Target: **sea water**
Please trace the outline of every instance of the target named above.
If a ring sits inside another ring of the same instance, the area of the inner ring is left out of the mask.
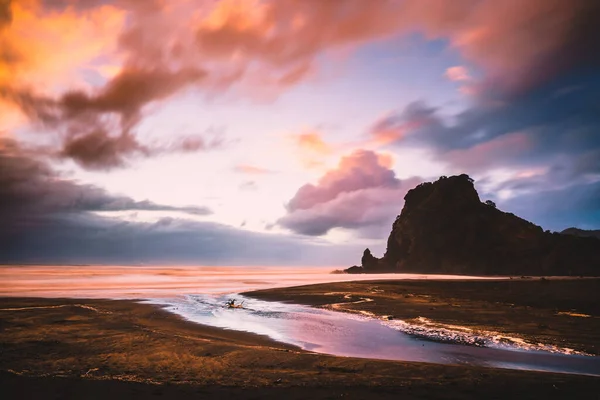
[[[404,321],[388,321],[370,317],[287,303],[264,301],[245,297],[238,294],[183,295],[174,299],[162,298],[147,301],[162,306],[167,310],[177,314],[190,321],[219,328],[244,331],[267,336],[277,341],[297,346],[308,351],[339,356],[480,366],[581,374],[600,376],[600,357],[574,353],[570,350],[542,344],[530,344],[516,340],[496,341],[493,335],[486,337],[480,333],[472,340],[467,339],[468,334],[460,330],[432,328],[428,331],[427,325],[418,324],[418,334],[414,333],[417,326]],[[234,297],[237,303],[243,302],[243,308],[227,308],[225,302]]]

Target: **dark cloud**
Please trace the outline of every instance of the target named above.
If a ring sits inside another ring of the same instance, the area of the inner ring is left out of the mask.
[[[3,236],[0,242],[0,262],[7,263],[117,264],[132,264],[143,263],[167,265],[171,264],[212,265],[343,265],[352,263],[361,246],[333,246],[305,241],[300,237],[255,233],[215,223],[202,223],[170,218],[164,218],[155,223],[121,222],[93,215],[63,215],[45,219],[33,229],[23,232],[13,232]]]
[[[129,70],[118,75],[96,93],[90,94],[80,91],[67,92],[59,99],[38,95],[31,91],[13,88],[6,86],[0,88],[0,97],[11,101],[20,107],[25,114],[51,131],[61,133],[64,138],[57,155],[62,158],[71,158],[84,168],[92,170],[107,170],[125,166],[132,157],[150,157],[165,153],[205,151],[219,147],[223,144],[222,132],[215,133],[212,129],[207,130],[214,138],[208,141],[203,135],[192,135],[177,138],[169,144],[142,144],[133,131],[141,117],[143,107],[152,102],[165,98],[192,81],[201,79],[203,74],[197,71],[180,71],[174,74],[156,71]]]
[[[595,168],[593,155],[585,155],[591,150],[600,148],[600,138],[596,133],[600,125],[600,73],[572,74],[540,87],[528,94],[508,101],[490,104],[484,103],[477,104],[455,116],[450,123],[440,116],[437,110],[420,102],[409,105],[406,109],[375,124],[371,133],[377,136],[380,128],[403,130],[394,137],[396,145],[422,147],[435,150],[436,156],[463,171],[475,175],[502,164],[513,166],[526,166],[562,162],[561,156],[568,157],[572,162],[581,157],[585,157],[576,167],[580,174]],[[578,90],[563,90],[574,87]]]
[[[375,124],[370,133],[376,137],[387,135],[393,146],[425,148],[431,150],[436,160],[446,164],[448,173],[466,173],[474,177],[489,189],[488,198],[502,193],[511,199],[506,203],[510,210],[543,226],[549,225],[552,229],[563,229],[572,225],[583,227],[599,220],[592,218],[586,223],[579,205],[586,202],[568,196],[570,188],[591,201],[598,198],[593,189],[600,179],[600,96],[600,72],[577,69],[518,96],[496,102],[477,101],[473,106],[450,119],[442,117],[437,109],[421,102],[417,102]],[[554,203],[564,206],[560,210],[560,217],[549,212],[545,213],[540,205]],[[502,172],[503,178],[489,179],[498,171]],[[497,198],[498,205],[503,205],[502,199]]]
[[[67,158],[71,158],[84,168],[92,170],[97,169],[111,169],[125,165],[125,159],[135,153],[148,154],[148,150],[137,142],[137,141],[132,135],[125,133],[117,137],[110,137],[106,131],[97,130],[86,134],[74,136],[67,139],[64,143],[60,156]]]
[[[279,220],[278,224],[300,234],[313,236],[322,235],[334,228],[361,229],[362,234],[374,234],[377,238],[382,234],[381,229],[372,229],[372,227],[389,227],[394,215],[398,214],[402,207],[403,198],[407,191],[422,181],[418,177],[402,181],[396,178],[395,173],[387,167],[378,155],[370,151],[360,150],[342,158],[337,168],[326,173],[319,181],[317,185],[308,184],[300,188],[287,205],[288,214]]]
[[[127,67],[112,79],[96,93],[91,94],[81,91],[71,91],[64,94],[57,103],[62,119],[74,119],[79,117],[109,113],[115,113],[119,115],[124,129],[130,129],[139,119],[142,108],[151,102],[163,99],[187,86],[200,81],[205,77],[206,73],[199,69],[184,69],[173,72],[159,68],[146,69]]]
[[[511,182],[506,186],[516,191],[520,191],[519,195],[504,200],[498,199],[497,204],[502,209],[516,214],[526,219],[540,223],[543,228],[559,232],[569,227],[577,227],[583,229],[597,229],[600,225],[600,182],[567,184],[558,185],[550,176],[526,180],[518,180]]]
[[[111,195],[104,190],[92,185],[83,185],[60,177],[43,162],[36,159],[36,155],[18,146],[15,142],[4,139],[0,141],[0,218],[5,234],[10,234],[11,230],[22,231],[42,224],[49,219],[63,217],[67,215],[79,215],[91,212],[110,211],[177,211],[199,215],[204,215],[212,213],[209,209],[204,207],[175,207],[157,204],[149,201],[135,201],[127,197]]]
[[[58,157],[71,159],[87,170],[108,170],[128,165],[129,160],[135,157],[150,157],[162,154],[177,153],[188,153],[216,149],[223,145],[222,135],[213,135],[212,140],[206,140],[204,135],[192,135],[178,138],[170,143],[148,144],[139,143],[137,137],[126,131],[114,137],[108,131],[98,128],[88,133],[68,135],[62,145],[62,149],[58,153]]]

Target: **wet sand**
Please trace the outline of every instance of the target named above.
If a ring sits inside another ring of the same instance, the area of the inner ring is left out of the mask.
[[[600,378],[584,376],[430,364],[348,358],[314,354],[279,343],[262,336],[213,328],[188,322],[155,306],[130,301],[24,298],[0,298],[0,385],[3,399],[30,398],[74,399],[81,398],[199,398],[273,399],[338,398],[361,399],[376,396],[383,399],[456,398],[588,398],[600,390]],[[322,305],[341,300],[327,293],[356,284],[341,283],[261,292],[255,295]],[[373,283],[359,283],[352,295],[361,296]],[[395,302],[391,300],[378,311],[389,315]],[[448,288],[432,282],[422,282],[438,289],[448,293]],[[386,282],[391,285],[414,285],[420,282]],[[577,319],[594,322],[595,317]]]

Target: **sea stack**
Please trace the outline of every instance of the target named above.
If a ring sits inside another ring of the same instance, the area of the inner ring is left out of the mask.
[[[596,276],[600,274],[600,239],[546,232],[541,227],[509,213],[501,212],[492,201],[482,202],[474,186],[473,181],[467,174],[457,176],[442,177],[436,181],[423,183],[412,189],[406,194],[404,207],[394,222],[387,243],[387,250],[381,259],[375,258],[367,248],[363,255],[361,269],[353,268],[352,273],[403,272],[478,275],[591,275]]]

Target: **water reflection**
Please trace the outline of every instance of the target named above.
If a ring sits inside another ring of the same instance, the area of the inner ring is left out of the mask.
[[[426,340],[409,335],[375,319],[297,305],[263,301],[237,296],[238,300],[245,300],[245,309],[228,309],[223,306],[230,296],[224,295],[189,295],[174,299],[158,299],[151,302],[159,304],[191,321],[221,328],[246,331],[265,335],[282,342],[292,344],[311,351],[341,356],[468,365],[596,375],[600,376],[600,357],[560,354],[536,350],[525,350],[519,347],[489,348]]]

